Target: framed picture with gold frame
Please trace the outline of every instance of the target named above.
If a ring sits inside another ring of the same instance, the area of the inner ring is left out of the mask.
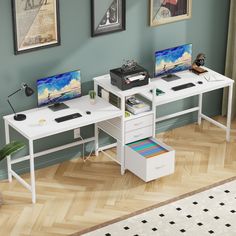
[[[192,14],[192,0],[150,0],[150,26],[156,26],[168,23],[170,23],[191,18]]]
[[[15,54],[19,54],[25,52],[36,50],[49,47],[56,46],[60,45],[60,38],[59,5],[59,0],[12,0],[13,31],[14,37],[14,48]]]

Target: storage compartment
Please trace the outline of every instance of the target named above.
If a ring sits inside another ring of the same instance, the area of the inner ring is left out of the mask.
[[[145,127],[150,126],[153,124],[153,114],[148,114],[150,115],[146,115],[138,118],[135,118],[131,120],[126,121],[125,124],[125,128],[126,132],[127,132],[141,128]]]
[[[110,135],[114,138],[120,140],[121,140],[121,119],[119,118],[113,118],[115,119],[106,120],[108,121],[99,122],[98,124],[98,128],[102,129],[102,130]]]
[[[146,182],[174,173],[175,165],[175,152],[172,148],[161,142],[153,138],[147,138],[125,145],[125,168],[129,170],[136,175]]]
[[[150,126],[146,127],[138,129],[131,131],[125,133],[125,142],[126,144],[129,143],[142,139],[152,136],[153,130],[153,126]]]
[[[102,155],[104,155],[114,161],[120,165],[121,165],[121,160],[122,146],[120,141],[117,141],[116,144],[116,148],[115,146],[111,148],[100,151],[104,154]]]

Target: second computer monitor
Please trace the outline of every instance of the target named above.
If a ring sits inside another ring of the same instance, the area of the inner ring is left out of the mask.
[[[155,52],[155,70],[154,77],[158,77],[160,76],[167,81],[171,81],[180,78],[174,73],[190,69],[192,64],[192,44],[186,44],[184,45],[183,45]]]

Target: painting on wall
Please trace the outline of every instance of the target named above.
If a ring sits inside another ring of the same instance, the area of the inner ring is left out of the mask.
[[[59,0],[12,0],[12,7],[14,39],[14,46],[15,54],[31,51],[48,47],[60,45],[60,38],[59,15]]]
[[[191,18],[192,10],[192,0],[150,0],[150,25],[152,26],[156,26],[181,20],[187,19]]]
[[[91,33],[92,37],[110,33],[125,30],[125,0],[91,0]]]

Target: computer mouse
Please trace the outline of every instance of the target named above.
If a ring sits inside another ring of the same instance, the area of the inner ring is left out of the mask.
[[[203,84],[203,82],[201,81],[196,82],[199,84]]]
[[[86,111],[86,114],[90,115],[91,113],[91,111]]]

